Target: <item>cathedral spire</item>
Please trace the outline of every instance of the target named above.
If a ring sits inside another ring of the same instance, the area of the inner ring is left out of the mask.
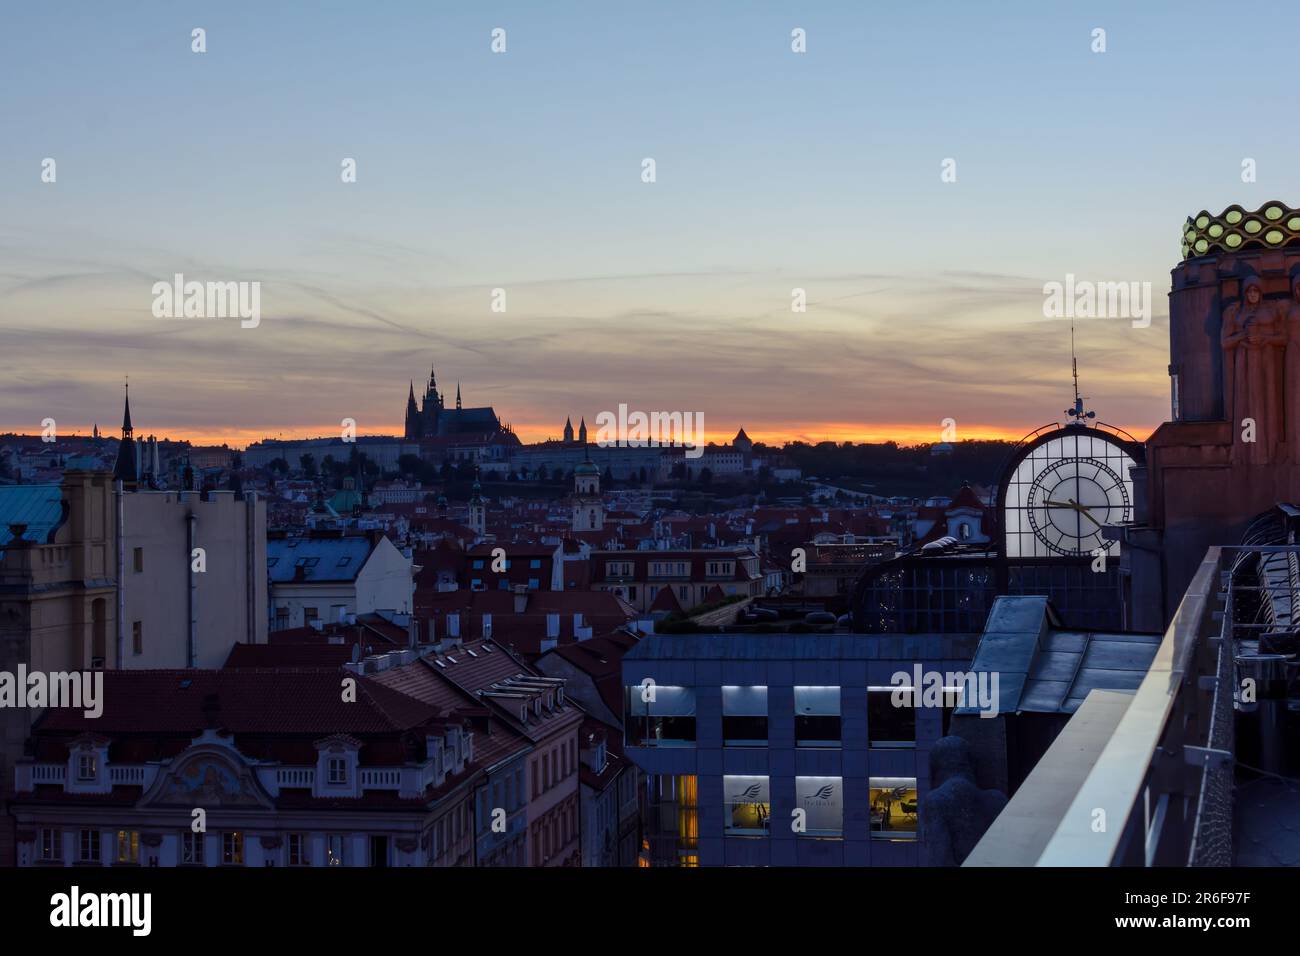
[[[585,416],[581,419],[578,434],[578,440],[585,446],[588,440],[587,427],[585,424]]]
[[[456,409],[459,410],[462,408],[462,403],[460,387],[459,382],[457,382],[456,395]]]
[[[573,443],[574,439],[574,431],[570,417],[566,417],[566,421],[563,432],[563,441],[566,443]]]
[[[134,486],[138,479],[138,474],[135,444],[129,406],[129,384],[126,383],[122,434],[114,470],[114,478],[121,481],[126,485]]]

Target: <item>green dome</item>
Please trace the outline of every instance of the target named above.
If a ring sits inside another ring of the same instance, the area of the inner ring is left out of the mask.
[[[599,470],[596,465],[589,460],[586,460],[575,468],[574,472],[575,476],[579,475],[598,476]]]

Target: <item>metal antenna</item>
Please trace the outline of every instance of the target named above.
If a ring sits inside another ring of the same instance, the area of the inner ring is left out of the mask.
[[[1071,354],[1074,400],[1073,408],[1065,410],[1064,414],[1072,418],[1075,425],[1083,425],[1087,419],[1092,419],[1096,417],[1095,411],[1084,411],[1084,404],[1085,398],[1080,396],[1078,385],[1077,354],[1076,356],[1074,321],[1072,317],[1070,330],[1071,336]]]

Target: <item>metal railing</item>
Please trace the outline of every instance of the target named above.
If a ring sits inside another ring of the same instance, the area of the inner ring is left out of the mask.
[[[1039,866],[1159,866],[1226,865],[1231,862],[1231,804],[1233,761],[1233,594],[1228,553],[1285,550],[1266,546],[1212,548],[1207,551],[1168,628],[1144,680],[1038,861]]]

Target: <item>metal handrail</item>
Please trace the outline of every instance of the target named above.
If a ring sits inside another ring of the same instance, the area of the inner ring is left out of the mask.
[[[1185,865],[1197,814],[1207,759],[1198,771],[1187,763],[1188,745],[1205,750],[1208,740],[1195,733],[1205,718],[1197,700],[1199,690],[1214,691],[1200,686],[1213,636],[1218,636],[1214,620],[1225,548],[1209,548],[1174,616],[1141,685],[1039,859],[1039,866],[1101,866],[1164,863]],[[1184,739],[1189,730],[1196,734],[1196,739]]]

